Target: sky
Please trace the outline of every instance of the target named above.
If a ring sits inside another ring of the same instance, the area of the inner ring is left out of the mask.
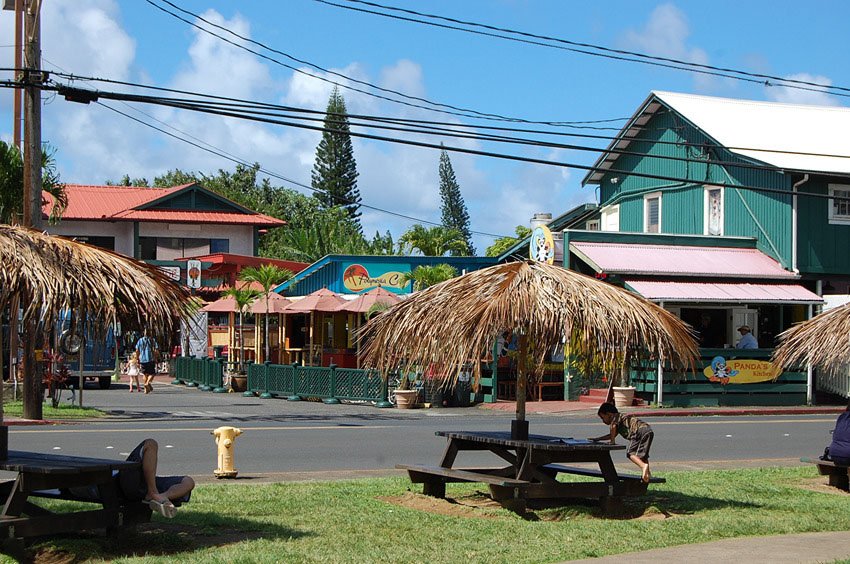
[[[226,97],[324,111],[332,88],[339,82],[349,113],[481,125],[482,121],[395,103],[350,88],[387,95],[349,80],[354,79],[412,96],[469,110],[534,121],[621,120],[594,125],[605,129],[559,128],[565,132],[614,135],[653,90],[801,104],[850,106],[850,97],[754,83],[616,60],[429,26],[352,11],[313,0],[258,1],[169,0],[176,5],[270,49],[227,35],[231,41],[261,53],[263,57],[214,37],[156,8],[174,9],[162,0],[47,0],[42,7],[42,56],[47,70]],[[655,2],[627,0],[585,2],[554,0],[431,0],[377,0],[381,4],[535,34],[722,67],[850,88],[849,38],[850,3],[842,1]],[[320,132],[114,100],[85,105],[45,92],[42,139],[53,146],[62,182],[99,185],[125,176],[152,178],[174,169],[210,174],[235,168],[235,163],[147,126],[140,121],[246,162],[257,162],[273,175],[272,184],[310,193],[296,183],[309,185]],[[549,161],[556,165],[528,163],[454,152],[449,155],[467,207],[479,254],[498,236],[510,235],[538,212],[561,213],[598,197],[593,186],[581,186],[585,172],[567,165],[592,165],[600,152],[499,144],[478,140],[352,128],[360,132]],[[389,230],[396,238],[418,220],[440,223],[439,149],[353,138],[359,188],[365,208],[361,219],[366,235]],[[0,13],[0,68],[13,67],[13,12]],[[13,127],[11,90],[0,88],[0,140],[11,142]],[[135,87],[79,80],[75,85],[113,91],[153,93]],[[563,142],[603,148],[607,141],[566,138]],[[369,8],[346,0],[332,0],[340,5]],[[516,123],[496,121],[492,125],[518,127]],[[0,71],[0,81],[11,78],[9,71]],[[183,18],[202,26],[203,22],[184,14]]]

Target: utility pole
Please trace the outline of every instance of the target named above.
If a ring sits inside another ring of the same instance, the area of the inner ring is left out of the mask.
[[[21,1],[24,11],[24,65],[23,78],[25,83],[24,100],[24,180],[23,225],[35,229],[40,229],[41,225],[42,159],[41,152],[41,85],[43,78],[41,69],[40,34],[40,14],[41,0],[16,0],[16,5]],[[33,316],[26,324],[23,343],[23,418],[36,420],[43,419],[41,370],[35,354],[36,344],[43,341],[38,333],[37,320]]]

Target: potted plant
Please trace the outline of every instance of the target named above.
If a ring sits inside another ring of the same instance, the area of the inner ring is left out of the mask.
[[[408,373],[406,371],[402,376],[397,387],[394,392],[395,396],[396,407],[400,409],[410,409],[416,407],[418,403],[418,398],[419,392],[412,387]]]

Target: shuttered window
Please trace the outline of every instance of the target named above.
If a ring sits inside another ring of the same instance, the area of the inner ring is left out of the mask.
[[[651,233],[661,233],[661,193],[647,194],[644,199],[644,232]]]
[[[829,185],[829,194],[831,197],[829,201],[829,219],[830,223],[850,223],[850,186],[846,185]],[[832,199],[835,198],[842,198],[840,199]]]

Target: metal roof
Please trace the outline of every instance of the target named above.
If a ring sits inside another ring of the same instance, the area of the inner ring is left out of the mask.
[[[785,170],[841,174],[850,174],[850,159],[840,155],[850,155],[850,107],[803,105],[714,97],[658,91],[653,91],[631,119],[596,162],[593,170],[584,177],[583,184],[597,184],[619,156],[611,149],[625,149],[657,111],[664,106],[670,108],[719,144],[737,155]]]
[[[750,248],[680,246],[664,245],[586,242],[570,242],[570,250],[598,272],[629,275],[664,275],[690,277],[782,279],[796,279],[800,277],[782,268],[778,262],[756,249]]]
[[[720,303],[775,303],[798,304],[818,304],[823,302],[822,298],[798,284],[774,284],[718,282],[710,281],[698,282],[630,280],[626,279],[626,286],[649,300],[656,301],[699,303],[711,302]]]

